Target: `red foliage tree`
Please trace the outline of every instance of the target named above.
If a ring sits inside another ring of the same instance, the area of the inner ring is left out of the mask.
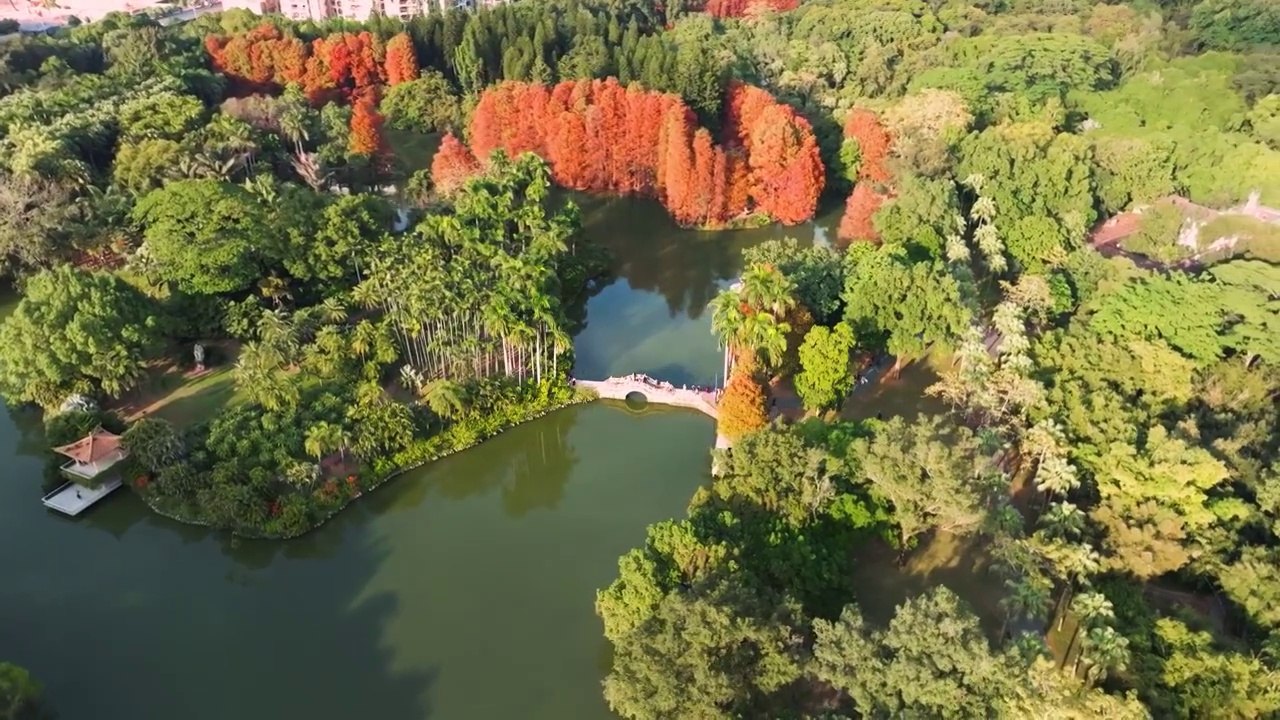
[[[305,73],[307,58],[307,46],[295,36],[282,34],[279,29],[267,22],[248,32],[232,36],[206,36],[205,46],[215,70],[224,74],[230,82],[233,94],[246,94],[276,92],[288,83],[301,81]]]
[[[353,104],[350,125],[350,133],[348,150],[353,154],[369,157],[382,154],[384,147],[384,141],[382,132],[384,119],[377,109],[377,95],[375,91],[369,90],[360,94]]]
[[[825,171],[821,161],[816,139],[807,121],[797,116],[792,108],[779,104],[774,104],[765,109],[751,127],[749,151],[752,197],[758,208],[772,217],[786,224],[796,224],[812,218],[825,182]]]
[[[891,136],[873,112],[865,109],[856,109],[848,116],[844,129],[845,136],[858,142],[861,157],[857,177],[862,180],[869,180],[876,183],[888,183],[892,177],[886,163],[891,144]]]
[[[692,144],[693,126],[693,112],[681,105],[671,107],[667,112],[663,125],[660,151],[661,157],[662,198],[666,207],[680,224],[692,224],[699,220],[693,197],[695,190]]]
[[[719,226],[754,209],[787,223],[799,223],[812,217],[825,177],[810,124],[761,89],[738,85],[730,97],[727,147],[716,146],[709,132],[696,127],[693,113],[677,96],[644,90],[634,85],[624,89],[615,79],[566,81],[549,89],[537,84],[505,82],[484,91],[470,119],[469,137],[476,156],[483,159],[499,148],[511,156],[532,151],[549,161],[553,176],[560,185],[587,191],[645,195],[658,198],[681,224]]]
[[[708,0],[705,5],[705,11],[717,17],[742,17],[771,11],[782,12],[793,10],[799,6],[799,0]]]
[[[405,33],[399,33],[390,39],[386,45],[385,58],[385,75],[387,83],[392,86],[417,79],[419,75],[419,66],[411,38]]]
[[[480,172],[481,166],[470,150],[451,133],[446,133],[437,152],[433,157],[431,167],[431,176],[436,189],[446,195],[452,193],[469,179]]]
[[[844,241],[862,240],[879,243],[879,237],[873,222],[873,216],[881,208],[885,201],[885,196],[875,191],[869,182],[864,181],[857,184],[847,201],[845,211],[838,229],[838,237]]]

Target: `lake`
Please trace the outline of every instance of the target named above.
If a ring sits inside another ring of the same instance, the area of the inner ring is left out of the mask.
[[[599,690],[610,658],[593,605],[596,591],[613,580],[619,555],[642,543],[647,524],[682,515],[694,490],[708,479],[714,422],[696,412],[598,403],[564,410],[511,430],[479,446],[396,479],[308,536],[289,542],[245,541],[160,519],[125,490],[73,522],[46,511],[39,502],[43,441],[33,413],[0,412],[0,547],[5,548],[4,581],[0,583],[0,658],[25,666],[37,676],[64,720],[163,718],[190,720],[371,719],[383,720],[528,718],[564,720],[610,717]],[[581,198],[587,235],[614,251],[616,280],[587,300],[585,324],[575,339],[579,378],[643,372],[673,382],[713,383],[722,367],[705,304],[740,271],[740,249],[773,236],[823,241],[839,213],[808,226],[715,233],[680,230],[649,200]]]

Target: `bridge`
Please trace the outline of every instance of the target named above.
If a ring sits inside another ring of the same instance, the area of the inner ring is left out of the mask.
[[[593,390],[603,399],[625,400],[633,394],[641,395],[648,402],[694,409],[716,418],[716,399],[714,393],[693,389],[678,387],[643,376],[630,376],[628,377],[611,377],[602,381],[577,380],[575,385]]]

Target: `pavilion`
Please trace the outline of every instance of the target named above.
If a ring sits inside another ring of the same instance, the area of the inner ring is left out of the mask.
[[[85,437],[70,444],[53,448],[55,452],[71,459],[60,467],[63,474],[69,481],[42,499],[45,506],[71,516],[76,516],[95,503],[122,485],[119,474],[109,475],[113,467],[128,456],[128,452],[122,445],[121,438],[99,426]]]

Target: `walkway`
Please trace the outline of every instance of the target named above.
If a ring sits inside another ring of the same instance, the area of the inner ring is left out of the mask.
[[[624,400],[632,393],[638,393],[651,403],[691,408],[716,418],[716,402],[714,393],[700,390],[678,387],[640,375],[624,377],[611,377],[602,381],[577,380],[575,385],[593,390],[602,398]]]

